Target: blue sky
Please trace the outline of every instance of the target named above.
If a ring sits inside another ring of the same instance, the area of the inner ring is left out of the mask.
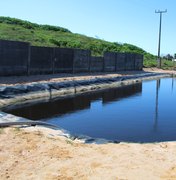
[[[67,28],[73,32],[82,34],[93,37],[98,37],[98,38],[113,42],[128,43],[136,45],[153,54],[157,54],[158,42],[159,18],[159,14],[155,14],[155,9],[163,10],[168,9],[167,13],[163,15],[161,50],[161,54],[172,54],[176,53],[176,45],[175,41],[176,35],[176,0],[0,0],[0,16],[8,16],[22,19],[37,23],[55,25]]]

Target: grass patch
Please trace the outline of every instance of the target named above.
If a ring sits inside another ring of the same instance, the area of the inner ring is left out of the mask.
[[[153,59],[149,60],[144,60],[144,65],[143,63],[144,67],[149,68],[153,67],[157,67],[157,61]]]
[[[66,48],[75,48],[91,50],[92,56],[103,56],[103,53],[107,51],[112,52],[135,53],[142,54],[144,57],[144,67],[148,68],[153,67],[157,67],[157,60],[156,62],[157,57],[147,52],[141,48],[127,43],[109,42],[104,40],[86,36],[81,34],[73,33],[69,30],[65,28],[57,26],[46,25],[42,25],[14,18],[6,17],[0,17],[0,39],[5,40],[11,40],[28,42],[35,46],[57,47]],[[162,66],[163,69],[176,69],[176,65],[172,61],[164,60],[163,59]]]
[[[0,128],[0,134],[3,134],[4,132],[4,128]]]
[[[91,50],[93,56],[102,56],[105,51],[114,52],[129,52],[134,53],[143,54],[145,59],[147,60],[151,60],[154,56],[152,54],[148,53],[141,48],[133,45],[132,44],[113,42],[109,42],[104,40],[86,36],[84,35],[73,33],[69,30],[68,29],[56,26],[46,25],[41,25],[34,23],[29,22],[14,18],[4,17],[0,17],[0,39],[20,41],[29,42],[33,45],[37,46],[60,47],[75,48],[86,49]]]
[[[68,144],[73,145],[73,142],[72,141],[67,139],[66,142]]]
[[[20,127],[15,127],[14,129],[14,133],[15,131],[16,133],[21,132],[21,131]]]
[[[164,60],[162,62],[162,69],[170,69],[168,70],[172,69],[175,69],[176,67],[176,63],[172,61]]]

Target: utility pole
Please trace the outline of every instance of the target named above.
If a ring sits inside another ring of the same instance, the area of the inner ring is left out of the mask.
[[[159,37],[158,50],[158,55],[157,59],[158,63],[158,68],[161,68],[161,61],[160,52],[161,38],[161,30],[162,18],[162,14],[167,12],[167,10],[163,11],[158,10],[157,12],[155,9],[155,13],[159,13],[160,14],[160,18],[159,31]]]

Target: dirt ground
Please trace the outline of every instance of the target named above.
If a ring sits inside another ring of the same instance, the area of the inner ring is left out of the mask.
[[[144,68],[143,71],[124,71],[116,73],[88,73],[72,74],[59,74],[41,75],[22,76],[7,77],[0,77],[0,86],[8,86],[20,84],[26,84],[36,82],[40,83],[51,82],[71,81],[76,80],[84,80],[97,78],[114,77],[127,75],[138,74],[149,72],[155,72],[172,73],[176,74],[176,71],[168,70],[168,71],[155,68]]]
[[[64,137],[51,136],[53,130],[48,130],[44,128],[37,129],[33,128],[26,130],[18,128],[6,128],[1,129],[0,138],[0,179],[43,179],[87,179],[119,179],[123,180],[127,179],[138,180],[149,179],[147,180],[162,179],[176,179],[176,142],[171,142],[152,144],[122,143],[116,144],[103,144],[99,145],[93,144],[83,144],[69,140]]]
[[[24,179],[70,179],[84,179],[114,179],[127,180],[125,179],[137,180],[150,179],[148,180],[161,179],[166,179],[171,180],[176,179],[176,142],[155,143],[145,144],[132,143],[106,144],[83,144],[77,141],[73,141],[61,136],[56,136],[56,132],[51,129],[38,127],[20,128],[0,128],[0,179],[11,179],[15,180]],[[28,77],[19,77],[11,79],[10,77],[4,78],[0,78],[0,84],[8,85],[38,81],[56,81],[72,78],[92,78],[96,76],[87,75],[76,77],[71,76],[69,77],[58,77],[55,75],[51,76],[33,76],[33,79]],[[148,69],[144,71],[153,71],[161,72],[160,70],[154,69]],[[117,76],[117,74],[109,74],[108,76]],[[124,73],[120,73],[119,76],[126,74]]]

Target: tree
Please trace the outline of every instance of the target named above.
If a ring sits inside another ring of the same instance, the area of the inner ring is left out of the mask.
[[[174,55],[174,59],[176,59],[176,52]]]
[[[173,58],[174,57],[169,54],[167,54],[167,55],[162,58],[164,58],[168,60],[172,61]]]

